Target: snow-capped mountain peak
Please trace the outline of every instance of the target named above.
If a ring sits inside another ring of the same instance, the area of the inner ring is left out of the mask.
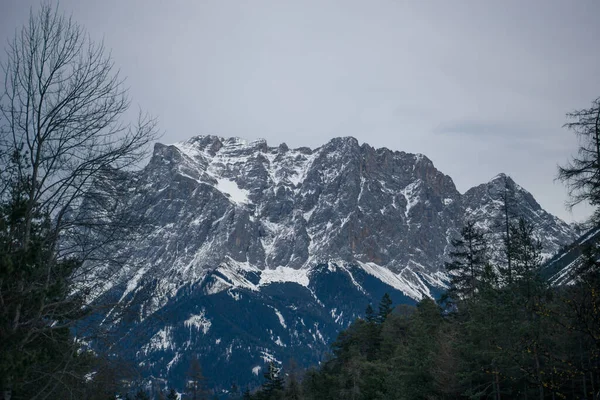
[[[272,147],[264,140],[249,141],[215,136],[199,136],[171,145],[156,144],[148,165],[123,182],[122,198],[148,220],[153,227],[131,246],[131,265],[121,270],[120,285],[113,285],[110,295],[132,304],[141,300],[136,324],[123,324],[122,331],[137,333],[126,337],[146,338],[143,357],[155,360],[149,368],[156,375],[171,373],[184,365],[183,353],[172,343],[207,354],[215,361],[246,363],[249,380],[261,356],[283,360],[294,347],[305,359],[315,360],[338,330],[360,315],[365,306],[388,290],[396,301],[414,301],[443,291],[446,277],[443,267],[450,241],[467,218],[473,218],[500,238],[501,227],[497,224],[505,191],[511,190],[511,208],[535,224],[537,235],[544,240],[546,254],[552,254],[575,237],[570,226],[544,211],[530,194],[503,173],[461,195],[450,177],[437,170],[426,156],[371,147],[350,137],[332,139],[321,147],[292,149],[284,144]],[[148,326],[155,316],[169,320],[156,329]]]

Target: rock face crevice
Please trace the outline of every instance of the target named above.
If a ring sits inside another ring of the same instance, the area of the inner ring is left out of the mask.
[[[339,329],[360,313],[368,302],[389,290],[404,301],[433,295],[444,286],[444,263],[451,237],[457,233],[467,217],[473,219],[489,230],[493,248],[497,252],[501,243],[502,196],[511,189],[511,208],[534,224],[537,237],[543,240],[545,254],[550,256],[576,237],[570,225],[544,211],[531,195],[504,174],[460,194],[450,177],[437,170],[426,156],[375,148],[349,137],[333,139],[317,149],[302,148],[290,149],[285,143],[271,148],[264,140],[248,142],[238,138],[200,136],[172,145],[156,144],[148,165],[121,184],[122,201],[137,209],[152,225],[150,231],[131,244],[131,266],[120,271],[120,293],[111,293],[124,301],[134,301],[136,292],[153,299],[143,306],[137,324],[121,327],[122,331],[143,329],[154,332],[143,324],[152,316],[161,315],[176,306],[179,311],[169,317],[169,328],[154,333],[160,338],[173,335],[172,342],[194,347],[197,340],[185,335],[195,329],[214,342],[212,347],[232,356],[236,349],[248,349],[248,343],[211,336],[224,321],[233,321],[215,299],[239,306],[244,299],[270,315],[263,320],[264,326],[236,327],[263,344],[252,349],[273,355],[288,348],[277,343],[294,343],[307,351],[295,358],[313,361]],[[152,347],[151,337],[147,337],[145,351],[131,357],[159,353],[152,374],[164,374],[166,367],[185,363],[172,349]],[[348,284],[354,297],[344,306],[336,303],[334,294]],[[255,361],[257,354],[246,354]],[[248,374],[256,366],[248,365]],[[226,354],[218,357],[228,362]]]
[[[508,187],[511,191],[511,208],[535,224],[538,237],[544,241],[544,252],[549,256],[575,238],[571,227],[543,210],[529,193],[503,174],[462,194],[458,192],[451,178],[437,170],[431,161],[423,155],[373,148],[350,137],[336,138],[316,149],[291,149],[285,144],[270,148],[264,140],[248,142],[238,138],[223,138],[215,136],[200,136],[172,145],[156,144],[149,164],[124,185],[125,202],[144,204],[145,216],[156,228],[137,243],[136,258],[145,260],[149,266],[145,273],[175,274],[188,281],[216,267],[227,258],[250,265],[260,270],[281,267],[301,269],[332,259],[353,262],[373,263],[397,274],[407,269],[425,276],[442,272],[450,238],[460,229],[466,218],[471,218],[490,231],[493,246],[499,247],[502,230],[502,197]],[[150,254],[148,248],[157,249]]]

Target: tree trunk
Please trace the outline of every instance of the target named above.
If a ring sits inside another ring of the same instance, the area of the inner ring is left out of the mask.
[[[507,191],[508,187],[505,177],[504,203],[505,230],[506,238],[506,243],[507,267],[508,283],[511,284],[512,282],[512,251],[510,247],[511,242],[510,239],[510,225],[509,216],[508,195]]]
[[[497,372],[500,372],[496,370],[495,373],[495,377],[496,395],[496,400],[501,400],[500,388],[499,373]]]
[[[541,369],[540,364],[537,346],[537,345],[538,344],[534,345],[534,354],[537,377],[539,382],[539,390],[540,400],[544,400],[544,389],[542,381]]]
[[[590,380],[592,396],[592,399],[595,399],[596,395],[595,394],[596,392],[595,387],[594,376],[592,371],[590,371]]]

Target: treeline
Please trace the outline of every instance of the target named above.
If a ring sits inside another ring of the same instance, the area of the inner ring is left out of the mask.
[[[453,275],[450,289],[440,302],[424,298],[416,307],[403,305],[396,307],[392,313],[388,296],[383,298],[377,314],[368,306],[365,318],[356,320],[349,328],[342,332],[332,346],[332,357],[318,368],[305,371],[300,385],[295,375],[273,386],[274,378],[267,376],[264,388],[244,398],[254,399],[489,399],[597,399],[600,395],[600,293],[599,254],[597,246],[588,247],[584,260],[574,272],[576,280],[571,286],[551,287],[542,275],[540,244],[532,236],[532,229],[521,219],[511,227],[510,268],[492,265],[486,256],[484,234],[472,223],[468,223],[454,244],[448,269]]]

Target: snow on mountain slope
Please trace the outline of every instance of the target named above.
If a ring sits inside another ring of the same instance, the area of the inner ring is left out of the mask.
[[[505,197],[508,204],[508,213],[511,220],[521,216],[535,226],[534,236],[543,243],[543,259],[549,259],[564,245],[572,242],[577,236],[572,227],[563,221],[543,210],[533,196],[509,177],[504,174],[499,174],[489,182],[470,189],[465,193],[462,199],[466,217],[476,221],[480,227],[493,233],[488,238],[494,248],[499,249],[502,245],[502,237],[505,227],[505,217],[504,203]]]
[[[600,240],[600,228],[596,226],[583,234],[575,241],[564,248],[545,264],[543,273],[550,283],[554,285],[566,285],[574,283],[578,278],[578,269],[583,266],[586,261],[587,251],[593,249],[597,250],[598,244]]]
[[[535,224],[538,237],[543,239],[545,253],[552,254],[575,238],[571,227],[543,210],[529,193],[502,175],[461,195],[450,177],[438,171],[426,156],[373,148],[350,137],[333,139],[317,149],[269,147],[264,140],[248,142],[238,138],[200,136],[172,145],[156,144],[149,165],[126,180],[118,194],[150,223],[150,229],[127,249],[131,262],[120,271],[120,283],[110,287],[111,295],[137,307],[139,314],[120,326],[127,349],[144,349],[145,365],[154,376],[180,373],[187,359],[182,350],[200,352],[214,364],[235,362],[246,367],[239,380],[252,379],[262,357],[274,357],[281,361],[288,355],[307,362],[318,361],[337,331],[362,313],[367,303],[377,301],[388,290],[396,302],[409,302],[434,295],[444,288],[446,277],[443,267],[451,238],[468,218],[474,218],[500,238],[501,197],[507,182],[515,191],[513,208]],[[134,352],[131,357],[138,360],[141,356]],[[128,342],[134,336],[139,342]]]

